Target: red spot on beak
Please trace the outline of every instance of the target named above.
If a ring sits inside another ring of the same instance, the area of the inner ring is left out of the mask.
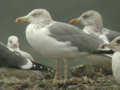
[[[99,48],[104,49],[105,47],[104,43],[103,45],[99,45],[98,49]]]

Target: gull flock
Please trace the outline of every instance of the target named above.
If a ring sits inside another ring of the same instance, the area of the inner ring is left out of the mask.
[[[69,22],[70,24],[53,20],[52,16],[47,9],[35,9],[31,11],[31,12],[24,16],[16,18],[16,22],[27,22],[28,24],[25,31],[26,38],[31,47],[38,52],[42,56],[52,60],[56,60],[56,70],[55,75],[53,81],[54,84],[58,83],[61,81],[60,66],[60,61],[63,60],[64,62],[64,78],[63,82],[65,83],[69,81],[68,73],[68,69],[69,67],[67,62],[70,60],[81,58],[82,55],[97,54],[101,54],[112,57],[112,65],[113,77],[114,75],[116,81],[119,83],[120,75],[119,69],[120,69],[119,63],[120,63],[119,58],[120,60],[120,33],[108,29],[103,26],[103,21],[102,17],[99,12],[92,10],[87,11],[83,13],[78,17],[73,19]],[[51,68],[45,65],[36,62],[33,58],[31,54],[20,49],[19,39],[16,35],[12,35],[8,37],[7,47],[6,45],[0,44],[0,46],[4,46],[4,49],[0,49],[1,50],[6,50],[8,51],[4,54],[10,53],[14,54],[16,57],[21,58],[22,56],[22,59],[17,60],[17,58],[11,58],[11,61],[6,58],[6,66],[11,67],[13,67],[21,69],[26,69],[44,71],[50,71]],[[72,24],[78,23],[79,22],[84,26],[83,29],[81,29]],[[10,63],[13,62],[15,63]]]

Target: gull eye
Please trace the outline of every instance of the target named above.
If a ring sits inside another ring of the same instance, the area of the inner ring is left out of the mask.
[[[117,40],[116,43],[120,44],[120,40]]]
[[[89,15],[83,15],[84,20],[85,19],[89,17]]]
[[[37,13],[33,13],[32,16],[37,16],[38,14]]]
[[[32,16],[35,17],[40,15],[42,13],[33,13]]]

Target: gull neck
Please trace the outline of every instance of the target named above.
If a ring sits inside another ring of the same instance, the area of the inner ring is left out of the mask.
[[[94,33],[92,34],[97,33],[102,33],[102,30],[101,29],[96,27],[97,26],[92,25],[88,25],[84,27],[83,30],[85,32],[89,34]]]

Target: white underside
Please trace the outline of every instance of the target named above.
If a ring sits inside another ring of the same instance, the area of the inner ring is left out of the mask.
[[[112,58],[112,67],[113,75],[116,81],[120,84],[120,52],[115,52]]]
[[[28,61],[25,65],[20,66],[20,68],[24,69],[28,69],[32,68],[33,64],[32,63],[29,59],[25,59]]]
[[[34,24],[32,24],[28,25],[26,32],[26,36],[27,40],[32,47],[38,52],[45,57],[58,59],[61,58],[59,59],[64,58],[73,58],[77,57],[79,53],[78,54],[78,50],[77,47],[75,47],[71,46],[71,42],[67,41],[69,42],[63,42],[57,41],[54,37],[53,39],[50,35],[50,31],[49,33],[48,27],[55,23],[54,21],[53,23],[44,28],[40,29],[41,28],[39,25],[39,27]]]

